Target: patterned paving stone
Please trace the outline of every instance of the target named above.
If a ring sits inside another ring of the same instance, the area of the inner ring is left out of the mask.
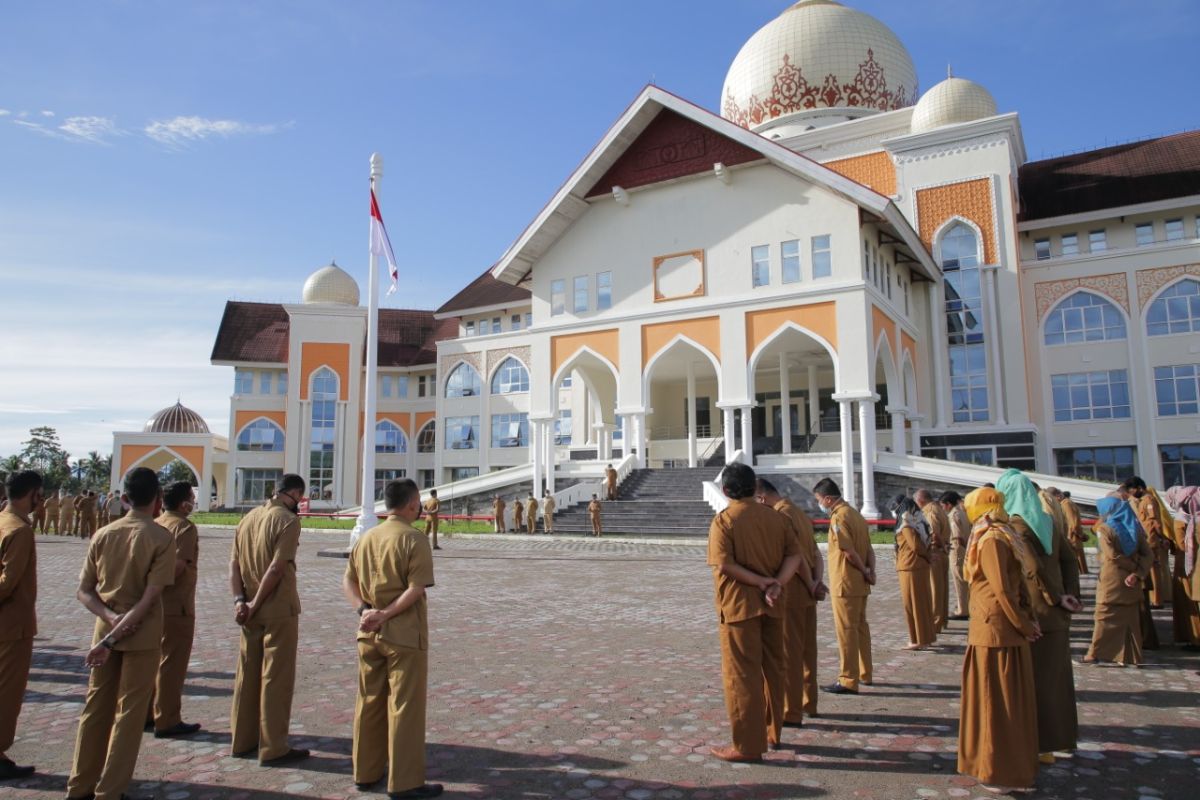
[[[955,774],[958,702],[965,623],[954,623],[935,651],[911,654],[900,649],[906,637],[889,550],[880,549],[881,583],[870,603],[877,681],[857,697],[821,696],[821,716],[785,733],[785,749],[769,754],[764,765],[729,765],[707,756],[709,746],[727,741],[710,577],[702,548],[693,543],[456,537],[443,540],[431,602],[428,777],[447,784],[447,797],[656,800],[791,798],[972,798],[986,795],[974,780]],[[299,563],[303,604],[298,682],[293,717],[294,743],[315,751],[308,763],[274,770],[229,757],[229,707],[237,645],[225,575],[232,532],[206,528],[202,533],[198,630],[185,703],[185,717],[205,724],[205,733],[189,740],[144,739],[133,791],[171,800],[380,797],[356,792],[350,777],[350,747],[356,674],[353,614],[339,592],[343,562],[315,554],[343,541],[340,535],[304,533]],[[1077,754],[1040,771],[1038,798],[1193,798],[1200,773],[1200,659],[1168,647],[1147,655],[1152,664],[1143,670],[1075,667],[1083,741]],[[38,775],[0,789],[5,799],[62,797],[87,677],[81,655],[92,625],[72,595],[85,547],[79,540],[39,539],[40,626],[30,687],[12,755],[18,762],[38,764]],[[821,681],[827,684],[836,673],[836,648],[828,604],[821,604],[819,637]],[[1090,614],[1084,614],[1071,634],[1077,658],[1090,637]],[[1160,633],[1169,641],[1168,618],[1160,618]]]

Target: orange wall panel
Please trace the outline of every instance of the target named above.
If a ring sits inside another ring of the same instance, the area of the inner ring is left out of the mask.
[[[983,258],[985,264],[997,264],[998,252],[996,240],[991,180],[986,177],[974,180],[917,190],[916,200],[921,238],[936,258],[933,239],[935,234],[948,219],[957,216],[969,220],[980,229],[983,240]]]
[[[823,165],[854,181],[867,186],[881,194],[892,196],[896,194],[896,169],[891,157],[886,151],[873,153],[825,162]]]
[[[746,336],[747,358],[751,356],[755,349],[786,323],[791,322],[824,338],[836,352],[837,348],[837,334],[836,303],[831,301],[811,304],[746,313]]]
[[[435,417],[435,412],[431,411],[425,411],[423,412],[416,412],[412,414],[413,420],[410,430],[411,435],[415,437],[427,422]]]
[[[266,410],[262,411],[248,410],[239,410],[235,412],[234,434],[235,438],[247,424],[260,417],[268,419],[276,423],[282,429],[286,431],[286,412],[282,410]]]
[[[642,369],[644,370],[649,361],[677,335],[686,336],[707,349],[720,360],[720,326],[718,316],[700,318],[644,325],[641,332],[642,346]]]
[[[311,374],[323,366],[328,366],[339,376],[339,400],[348,401],[349,377],[349,359],[350,345],[346,343],[326,343],[304,342],[301,346],[301,372],[300,399],[308,399]]]
[[[619,370],[619,340],[617,328],[551,337],[551,347],[552,375],[557,375],[560,367],[585,346],[609,360]]]
[[[874,304],[872,306],[873,332],[871,343],[873,348],[878,339],[881,332],[886,334],[889,348],[893,357],[893,361],[897,361],[898,355],[895,350],[894,338],[895,324],[894,320],[884,311]]]

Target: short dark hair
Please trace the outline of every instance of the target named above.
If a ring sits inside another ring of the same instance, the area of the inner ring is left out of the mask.
[[[897,494],[889,504],[889,510],[899,518],[901,515],[908,513],[918,513],[920,510],[915,500],[904,494]]]
[[[762,477],[758,477],[756,483],[758,492],[765,494],[779,494],[777,488],[767,479]]]
[[[963,499],[961,495],[957,492],[952,490],[944,491],[939,499],[940,503],[953,506],[958,505]]]
[[[756,482],[756,476],[754,470],[749,466],[743,463],[736,462],[726,466],[721,475],[722,488],[726,496],[732,499],[743,499],[754,496]]]
[[[821,479],[812,490],[814,494],[819,494],[828,497],[841,498],[842,495],[837,483],[831,478],[826,478]]]
[[[414,496],[419,497],[420,491],[414,480],[405,478],[389,481],[384,488],[384,497],[385,507],[390,511],[405,507],[411,503]]]
[[[306,487],[305,480],[300,475],[293,473],[288,473],[283,475],[276,493],[281,493],[296,490],[305,491]]]
[[[926,503],[932,501],[934,496],[930,490],[926,488],[918,488],[914,493],[912,499],[919,505],[922,501],[923,498]]]
[[[1067,499],[1071,499],[1071,492],[1069,491],[1062,491],[1062,496]]]
[[[437,496],[437,490],[435,489],[430,489],[429,492],[430,496],[436,498]]]
[[[989,482],[983,484],[983,488],[995,489],[996,488],[994,483]]]
[[[139,467],[130,471],[125,477],[123,484],[123,491],[128,497],[131,505],[135,507],[143,507],[153,502],[162,490],[156,471],[146,467]]]
[[[187,501],[192,495],[193,491],[192,485],[186,481],[178,481],[171,484],[164,492],[164,506],[169,510],[177,510],[183,502]]]
[[[1136,475],[1134,475],[1127,478],[1120,484],[1120,488],[1126,491],[1137,490],[1146,490],[1147,486],[1144,480]]]
[[[10,500],[17,501],[27,497],[33,490],[44,487],[43,478],[38,472],[31,470],[23,470],[9,474],[4,483],[4,488]]]

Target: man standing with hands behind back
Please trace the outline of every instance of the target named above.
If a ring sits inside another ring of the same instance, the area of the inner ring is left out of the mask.
[[[839,644],[840,672],[838,681],[823,690],[835,694],[858,694],[860,683],[871,684],[873,671],[870,632],[866,611],[868,597],[875,582],[875,558],[866,522],[858,511],[845,502],[836,483],[832,479],[824,478],[815,485],[813,493],[822,510],[829,514],[828,556],[831,600],[837,638]]]
[[[34,637],[37,633],[36,609],[37,571],[33,517],[43,504],[43,479],[39,473],[27,470],[9,474],[5,486],[9,503],[0,514],[0,781],[25,778],[35,771],[33,766],[18,766],[5,754],[14,742],[18,717],[22,706],[31,664]]]
[[[308,758],[309,750],[289,748],[288,735],[294,690],[300,607],[295,564],[301,525],[295,510],[305,495],[305,480],[297,474],[285,474],[271,502],[250,511],[237,526],[230,565],[230,585],[235,599],[235,622],[243,628],[231,715],[233,757],[259,757],[262,766],[279,766]]]
[[[76,598],[96,617],[92,647],[84,661],[91,670],[84,708],[79,721],[73,765],[67,788],[68,798],[94,797],[98,800],[119,800],[133,777],[158,663],[163,629],[162,590],[174,581],[175,551],[172,535],[153,520],[161,510],[162,495],[156,472],[145,467],[133,469],[124,479],[124,492],[131,509],[127,515],[102,529],[91,539]]]
[[[352,549],[343,582],[344,594],[357,608],[360,619],[358,635],[359,681],[354,725],[353,756],[354,781],[361,792],[369,789],[386,775],[389,798],[434,798],[443,792],[442,784],[425,784],[425,736],[428,659],[428,633],[426,589],[434,585],[433,556],[427,539],[411,525],[421,515],[420,491],[412,479],[390,481],[383,492],[389,518],[363,535]]]

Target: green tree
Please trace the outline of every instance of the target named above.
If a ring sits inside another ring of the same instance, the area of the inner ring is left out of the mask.
[[[36,470],[42,474],[48,490],[56,489],[69,483],[72,476],[69,464],[69,453],[61,446],[56,429],[46,426],[30,429],[30,440],[24,442],[20,458],[25,468]]]
[[[12,455],[0,460],[0,479],[7,479],[8,475],[21,471],[24,467],[19,455]]]
[[[172,483],[179,481],[184,481],[194,486],[198,485],[197,479],[190,467],[180,459],[174,459],[158,472],[160,482],[164,487]]]

